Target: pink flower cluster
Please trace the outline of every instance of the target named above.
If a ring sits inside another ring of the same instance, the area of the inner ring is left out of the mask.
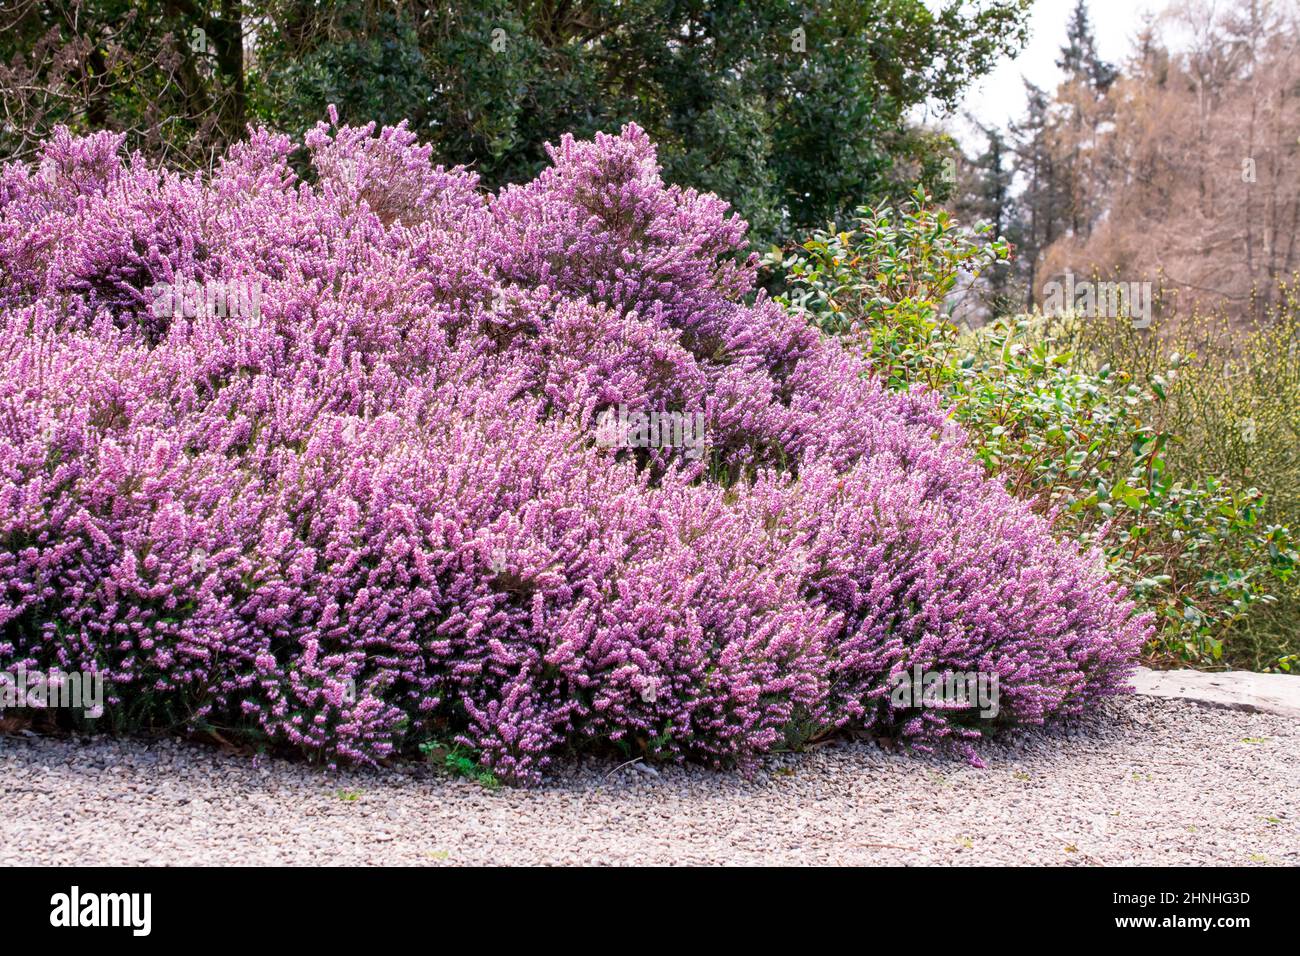
[[[1120,690],[1149,628],[1099,566],[984,475],[931,395],[886,393],[858,361],[759,294],[741,223],[719,199],[662,183],[652,145],[636,126],[589,143],[565,138],[537,180],[486,196],[466,170],[436,168],[406,129],[338,128],[336,120],[308,134],[314,181],[293,174],[288,139],[256,131],[208,177],[186,178],[122,156],[118,137],[54,135],[35,165],[9,164],[0,175],[0,665],[102,670],[111,685],[110,705],[141,720],[185,720],[256,733],[332,760],[375,761],[431,736],[457,736],[501,776],[534,781],[557,751],[621,742],[630,752],[728,765],[837,727],[881,726],[924,746],[976,736],[979,720],[948,709],[895,710],[889,683],[917,666],[998,674],[1002,719],[1037,722]],[[616,406],[705,412],[707,452],[691,460],[672,448],[611,448],[596,442],[596,416]],[[158,288],[255,287],[256,314],[178,316],[152,307]]]

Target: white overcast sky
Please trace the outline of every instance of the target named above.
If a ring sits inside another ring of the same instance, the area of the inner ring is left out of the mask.
[[[1025,101],[1022,77],[1051,92],[1062,78],[1055,63],[1065,39],[1067,23],[1074,6],[1074,0],[1037,0],[1031,13],[1029,42],[1015,58],[1005,58],[990,75],[971,87],[958,112],[968,112],[983,124],[1006,127],[1008,121],[1022,114]],[[1166,0],[1090,0],[1089,9],[1100,55],[1109,61],[1119,63],[1128,55],[1146,12],[1158,13],[1166,7]],[[946,124],[964,141],[968,138],[960,123],[955,121]]]

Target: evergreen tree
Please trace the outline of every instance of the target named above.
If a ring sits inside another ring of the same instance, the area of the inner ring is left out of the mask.
[[[1051,101],[1044,90],[1025,80],[1027,110],[1022,120],[1012,123],[1010,133],[1011,145],[1024,179],[1022,192],[1016,205],[1016,230],[1019,237],[1015,259],[1016,271],[1026,290],[1025,306],[1031,305],[1036,279],[1037,262],[1041,254],[1062,232],[1063,217],[1061,198],[1056,177],[1056,166],[1049,142]]]
[[[1095,92],[1104,93],[1118,76],[1118,72],[1113,65],[1101,59],[1096,49],[1096,43],[1086,0],[1077,0],[1067,27],[1067,41],[1061,48],[1061,56],[1056,61],[1056,65],[1066,73],[1069,80],[1082,80],[1088,83]]]
[[[994,235],[1005,239],[1018,249],[1024,240],[1014,193],[1015,154],[1004,133],[997,128],[977,124],[984,139],[984,150],[964,165],[969,171],[956,204],[961,218],[967,222],[983,221],[992,224]],[[1011,263],[996,265],[985,272],[982,281],[986,288],[985,298],[992,316],[1016,311],[1023,306],[1024,293],[1017,289],[1017,275]]]
[[[1011,126],[1010,138],[1023,178],[1023,192],[1018,198],[1014,230],[1019,237],[1016,260],[1018,275],[1028,291],[1027,304],[1031,304],[1045,250],[1067,235],[1086,241],[1096,219],[1107,173],[1095,148],[1108,114],[1107,93],[1118,77],[1118,70],[1099,56],[1086,0],[1078,0],[1067,24],[1065,41],[1056,64],[1066,75],[1054,96],[1026,81],[1026,115]]]

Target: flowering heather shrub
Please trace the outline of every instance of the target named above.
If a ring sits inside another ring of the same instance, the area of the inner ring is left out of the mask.
[[[116,138],[53,136],[36,168],[5,167],[0,195],[0,665],[103,670],[118,712],[231,728],[336,760],[373,761],[436,736],[474,748],[498,775],[533,781],[557,751],[616,742],[632,753],[729,765],[835,728],[879,726],[924,747],[978,735],[969,712],[893,709],[889,680],[913,667],[996,672],[1004,720],[1040,721],[1120,690],[1149,628],[1089,555],[1055,539],[1049,524],[988,480],[931,394],[886,392],[859,361],[754,290],[756,261],[743,255],[744,227],[717,198],[663,185],[652,146],[635,126],[586,144],[566,138],[536,181],[486,196],[466,170],[435,168],[406,129],[338,128],[336,118],[306,137],[318,179],[301,183],[288,167],[289,140],[255,131],[204,181],[123,159]],[[698,463],[671,449],[605,448],[595,442],[595,416],[616,404],[706,413],[708,451]],[[155,309],[159,288],[194,283],[256,284],[259,308],[237,316]]]

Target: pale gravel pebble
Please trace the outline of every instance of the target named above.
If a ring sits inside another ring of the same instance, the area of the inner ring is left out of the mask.
[[[1300,857],[1300,721],[1277,715],[1205,709],[1183,701],[1131,698],[1107,703],[1094,715],[1057,727],[1013,732],[981,747],[985,770],[958,759],[899,753],[868,742],[837,742],[805,754],[771,757],[750,775],[662,765],[651,773],[593,759],[559,766],[548,784],[532,790],[490,790],[407,763],[384,769],[331,772],[299,762],[234,755],[178,741],[0,737],[0,865],[25,864],[934,864],[1227,864],[1298,865]]]

